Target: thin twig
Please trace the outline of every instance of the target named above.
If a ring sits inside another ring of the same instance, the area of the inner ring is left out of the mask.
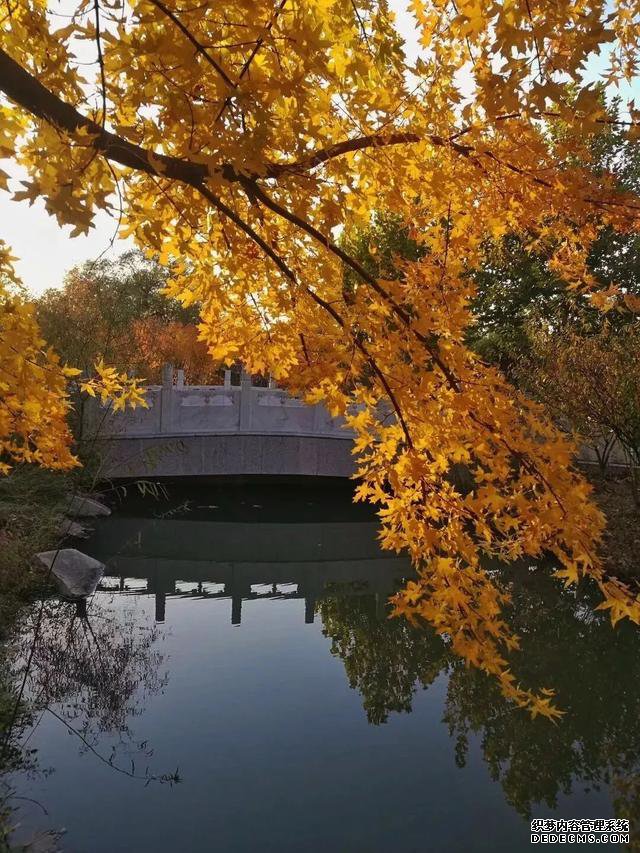
[[[161,0],[151,0],[149,1],[164,13],[178,28],[193,45],[198,53],[213,67],[223,80],[230,88],[234,88],[234,84],[222,67],[219,64],[208,52],[205,48],[171,10],[169,10]]]
[[[106,122],[107,103],[106,88],[106,80],[103,55],[101,43],[100,17],[99,0],[94,0],[94,9],[96,36],[96,43],[101,80],[102,98],[102,116],[101,125],[104,132]]]
[[[263,33],[256,41],[254,46],[249,56],[243,65],[236,83],[231,86],[236,90],[249,69],[258,51],[266,38],[269,34],[280,13],[288,0],[281,0],[273,15],[266,25]],[[224,101],[219,111],[213,122],[217,123],[230,103],[232,99],[228,96]]]

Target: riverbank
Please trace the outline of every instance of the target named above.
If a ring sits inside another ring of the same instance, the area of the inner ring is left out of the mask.
[[[46,591],[46,579],[33,565],[33,554],[56,546],[60,540],[60,523],[71,482],[69,475],[21,465],[5,477],[0,477],[0,609],[0,730],[2,737],[0,744],[0,777],[22,766],[23,757],[16,745],[24,720],[24,708],[20,708],[7,651],[7,645],[23,611],[36,596]],[[10,850],[8,838],[11,830],[11,805],[7,798],[11,793],[0,790],[0,853]]]
[[[61,540],[61,524],[69,491],[73,486],[72,475],[48,471],[27,466],[20,466],[5,477],[0,478],[0,588],[2,592],[0,599],[0,640],[11,625],[17,610],[41,591],[43,586],[43,576],[33,565],[33,554],[56,546]]]
[[[626,473],[609,473],[604,479],[595,473],[590,474],[590,479],[594,486],[594,497],[599,507],[606,514],[607,526],[604,534],[601,552],[607,570],[610,574],[629,580],[640,581],[640,509],[634,503],[630,479]]]
[[[69,495],[90,484],[88,473],[82,469],[69,473],[55,472],[24,465],[16,468],[8,475],[0,478],[0,733],[0,777],[24,767],[29,758],[18,747],[21,732],[29,721],[29,709],[19,701],[9,650],[12,637],[34,599],[53,591],[53,585],[44,572],[34,564],[33,554],[55,548],[63,543],[65,513],[69,506]],[[3,791],[0,784],[0,853],[10,853],[9,838],[12,826],[11,790]]]

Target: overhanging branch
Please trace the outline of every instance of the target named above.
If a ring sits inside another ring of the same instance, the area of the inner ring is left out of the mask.
[[[222,175],[228,182],[239,182],[244,179],[230,164],[222,164],[211,171],[203,164],[173,156],[151,151],[107,130],[53,93],[0,47],[0,90],[10,99],[35,116],[70,134],[83,130],[90,134],[89,144],[111,161],[132,169],[198,186],[214,174]],[[412,143],[420,140],[416,134],[393,134],[382,137],[370,136],[345,141],[318,152],[303,161],[288,163],[266,163],[263,172],[266,177],[277,178],[290,173],[311,170],[325,162],[348,152],[370,148]],[[440,137],[434,137],[435,144],[446,144]],[[466,147],[455,145],[462,150]]]
[[[269,164],[268,171],[268,177],[277,177],[283,174],[309,171],[329,161],[345,154],[372,148],[383,148],[400,145],[413,144],[427,140],[433,145],[450,147],[458,153],[464,156],[470,156],[473,152],[473,148],[455,142],[452,138],[439,136],[434,134],[426,136],[411,132],[399,132],[390,134],[372,134],[342,141],[313,153],[309,157],[291,163],[277,164]]]
[[[83,115],[48,89],[0,48],[0,89],[12,100],[37,117],[70,134],[85,130],[93,137],[88,142],[108,159],[123,166],[150,174],[159,175],[191,184],[200,183],[209,175],[204,165],[161,154],[156,154],[104,129],[97,123]]]

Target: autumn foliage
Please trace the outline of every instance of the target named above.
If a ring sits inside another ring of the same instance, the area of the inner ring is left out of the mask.
[[[129,406],[145,405],[143,391],[138,382],[99,361],[95,366],[94,375],[78,381],[80,369],[62,364],[59,357],[43,338],[35,316],[35,308],[13,272],[12,259],[5,245],[0,240],[0,475],[8,473],[13,464],[27,462],[55,469],[67,469],[79,464],[71,449],[72,438],[67,420],[71,405],[72,380],[78,391],[111,403],[116,410]]]
[[[152,377],[160,377],[162,366],[169,363],[183,370],[187,384],[215,384],[219,379],[218,372],[208,352],[206,344],[199,339],[199,332],[195,325],[176,322],[167,323],[157,318],[148,318],[134,322],[131,330],[135,344],[139,361]]]
[[[162,365],[169,362],[184,370],[186,382],[193,384],[215,382],[219,373],[218,367],[208,355],[206,344],[200,340],[196,310],[183,308],[177,301],[168,299],[163,294],[169,271],[161,266],[152,258],[147,259],[141,252],[129,251],[114,259],[83,264],[70,270],[65,277],[61,287],[47,290],[36,300],[36,314],[45,337],[63,359],[91,374],[95,362],[102,360],[114,366],[121,372],[129,372],[152,383],[160,382]]]
[[[9,460],[33,462],[52,468],[69,467],[75,463],[69,449],[70,435],[67,423],[66,379],[55,354],[45,348],[45,341],[41,338],[34,316],[34,308],[29,304],[13,275],[8,251],[0,243],[0,330],[0,362],[2,369],[0,376],[0,450],[0,474],[6,474],[11,466]]]
[[[171,0],[134,0],[128,3],[78,1],[73,17],[60,23],[45,0],[17,0],[1,22],[0,87],[7,98],[0,109],[0,151],[27,170],[15,199],[43,199],[49,212],[81,233],[89,228],[96,209],[122,210],[124,232],[174,266],[168,292],[185,305],[200,303],[203,335],[212,358],[229,362],[241,358],[251,372],[268,372],[309,401],[323,401],[357,432],[359,496],[378,506],[384,547],[409,551],[420,578],[396,597],[396,612],[429,621],[466,660],[499,678],[504,694],[535,714],[556,715],[550,695],[519,687],[508,664],[519,641],[500,615],[507,596],[484,566],[486,558],[534,560],[549,552],[568,586],[588,575],[598,584],[614,622],[626,616],[640,622],[640,603],[631,590],[603,575],[596,551],[604,520],[589,500],[589,487],[573,466],[575,447],[547,415],[465,345],[476,285],[468,272],[481,264],[485,242],[515,233],[528,251],[544,253],[554,274],[587,294],[595,283],[586,263],[589,246],[605,226],[623,234],[638,229],[639,199],[619,189],[612,175],[590,169],[589,137],[609,119],[599,93],[584,75],[587,63],[602,47],[609,50],[604,82],[628,79],[635,73],[640,32],[636,0],[618,0],[613,11],[602,0],[412,1],[409,20],[418,29],[423,54],[409,62],[387,4],[370,0],[233,0],[189,5]],[[422,250],[392,281],[370,273],[337,242],[337,235],[367,228],[374,209],[389,211],[409,228]],[[467,466],[474,487],[458,490],[448,475],[453,465]],[[606,308],[620,296],[614,283],[597,301]],[[636,134],[638,116],[631,105],[627,129]],[[77,64],[73,57],[82,50],[95,64]],[[345,267],[354,279],[345,292]]]
[[[576,431],[581,439],[591,444],[605,469],[612,451],[616,448],[626,461],[629,471],[635,503],[640,507],[640,323],[636,321],[617,328],[605,322],[599,330],[593,330],[590,335],[572,327],[556,330],[538,329],[532,338],[532,354],[522,365],[522,373],[530,390],[546,404],[565,428]]]

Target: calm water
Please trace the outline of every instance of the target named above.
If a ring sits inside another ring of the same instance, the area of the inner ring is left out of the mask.
[[[634,630],[612,630],[583,597],[563,596],[537,572],[519,571],[513,586],[514,615],[524,645],[515,669],[530,686],[554,686],[566,715],[559,725],[529,718],[503,701],[492,682],[453,659],[442,639],[387,617],[386,598],[411,572],[403,559],[379,552],[375,522],[365,508],[352,506],[345,485],[308,491],[298,486],[227,485],[172,493],[160,503],[129,494],[116,514],[102,523],[83,549],[108,563],[109,576],[81,619],[71,604],[49,602],[34,659],[30,695],[52,710],[36,714],[24,735],[36,761],[33,772],[14,775],[16,793],[40,804],[20,800],[21,838],[40,828],[66,828],[62,849],[71,853],[251,851],[529,851],[529,816],[588,817],[628,816],[638,809],[640,754],[640,635]]]

